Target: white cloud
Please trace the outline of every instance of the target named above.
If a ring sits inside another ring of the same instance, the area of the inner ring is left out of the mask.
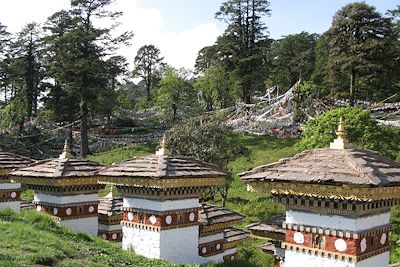
[[[120,53],[126,57],[129,63],[132,63],[138,49],[145,44],[153,44],[160,49],[167,63],[175,67],[180,67],[193,68],[196,57],[198,52],[202,47],[213,44],[220,32],[216,25],[210,22],[202,24],[182,32],[175,31],[172,29],[167,29],[161,11],[157,9],[145,9],[138,6],[136,0],[117,0],[112,8],[119,11],[123,11],[124,15],[118,20],[122,23],[118,29],[119,32],[128,31],[133,31],[135,35],[132,41],[132,46],[128,47],[122,47]],[[34,21],[42,23],[51,15],[55,12],[69,7],[69,0],[7,0],[3,1],[0,10],[0,22],[8,27],[11,32],[17,32],[27,23]]]

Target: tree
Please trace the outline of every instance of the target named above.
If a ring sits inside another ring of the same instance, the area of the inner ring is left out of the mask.
[[[340,117],[344,118],[349,141],[356,146],[362,147],[378,151],[383,155],[390,157],[394,159],[400,156],[400,130],[388,126],[378,125],[376,120],[371,115],[369,111],[365,111],[358,108],[351,107],[347,108],[335,109],[325,113],[314,119],[310,119],[306,122],[305,129],[303,133],[301,141],[296,146],[301,150],[309,149],[319,147],[327,147],[336,137],[336,131]]]
[[[274,68],[275,84],[279,85],[285,88],[289,88],[293,85],[300,79],[309,80],[314,69],[315,63],[315,49],[317,41],[319,37],[317,34],[310,34],[306,32],[302,32],[300,33],[286,36],[283,38],[274,42],[272,46],[272,57],[274,58],[273,62]]]
[[[189,72],[183,69],[177,70],[171,67],[167,67],[164,76],[161,80],[159,84],[159,89],[157,97],[157,105],[163,110],[167,120],[176,121],[178,115],[182,115],[184,114],[189,115],[196,107],[196,96],[192,84],[188,80]]]
[[[172,130],[169,137],[170,141],[170,147],[173,154],[187,156],[207,162],[212,163],[223,169],[228,169],[228,164],[240,156],[247,155],[248,151],[243,145],[237,144],[234,139],[232,129],[214,122],[207,122],[201,123],[195,120],[189,120],[187,123],[175,126]],[[229,179],[221,192],[224,206],[227,198],[228,190],[230,181]],[[212,198],[216,192],[212,191],[211,196]]]
[[[338,75],[342,73],[347,73],[347,76],[350,81],[349,93],[352,104],[358,93],[357,84],[359,78],[364,77],[369,80],[376,79],[376,75],[381,72],[385,72],[385,66],[384,61],[387,57],[386,52],[391,51],[390,44],[392,33],[392,24],[389,18],[384,17],[376,11],[375,7],[370,6],[363,2],[356,2],[347,5],[340,9],[335,15],[333,19],[331,28],[329,30],[327,38],[329,46],[329,58],[328,62],[331,73],[331,79],[338,79]]]
[[[138,51],[135,57],[134,62],[135,66],[134,75],[140,76],[143,80],[145,84],[147,95],[147,100],[150,101],[150,92],[153,86],[153,82],[158,80],[160,69],[165,65],[163,62],[164,58],[160,56],[160,50],[153,45],[143,45]]]
[[[210,67],[206,69],[204,75],[197,78],[194,84],[194,87],[198,93],[201,103],[205,108],[205,110],[210,111],[214,110],[216,108],[225,108],[229,106],[234,100],[231,89],[232,83],[231,78],[229,73],[225,71],[222,67]]]
[[[41,32],[41,28],[39,24],[35,23],[28,23],[18,35],[16,42],[12,44],[14,55],[12,60],[14,61],[16,73],[20,80],[20,84],[23,88],[23,94],[25,99],[26,115],[29,118],[37,113],[38,103],[38,98],[42,90],[41,83],[44,77],[44,67],[42,55]]]
[[[221,5],[220,11],[215,14],[217,18],[229,24],[224,34],[218,38],[217,43],[219,56],[223,59],[225,68],[234,73],[238,80],[241,89],[239,94],[243,102],[250,103],[252,95],[256,90],[264,87],[264,83],[266,72],[267,61],[266,54],[269,45],[269,41],[266,36],[266,27],[262,19],[263,16],[270,14],[269,3],[267,0],[228,0]]]
[[[11,35],[7,30],[7,28],[4,24],[3,26],[0,22],[0,92],[3,91],[4,97],[4,102],[6,105],[7,101],[7,93],[10,82],[10,54],[9,47],[11,39]]]
[[[55,60],[52,66],[55,79],[62,84],[74,95],[79,95],[80,101],[79,105],[80,109],[81,152],[81,156],[84,157],[89,153],[88,134],[88,117],[89,113],[88,100],[96,100],[97,95],[96,91],[101,90],[107,86],[107,65],[104,58],[115,50],[118,44],[125,43],[132,36],[128,32],[114,38],[111,35],[114,25],[108,28],[96,28],[93,22],[99,19],[105,20],[108,19],[115,20],[122,14],[119,12],[111,12],[107,10],[107,6],[111,3],[111,0],[71,0],[71,10],[59,12],[54,15],[52,26],[48,27],[52,34],[50,41],[50,46],[56,48]]]

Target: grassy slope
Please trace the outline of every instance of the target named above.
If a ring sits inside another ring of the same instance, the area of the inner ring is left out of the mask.
[[[8,210],[0,212],[0,266],[11,266],[15,267],[22,266],[69,266],[73,267],[86,266],[124,266],[147,267],[154,266],[167,267],[174,266],[163,261],[147,259],[136,255],[130,252],[121,250],[117,245],[108,243],[98,238],[91,237],[85,234],[76,234],[66,228],[58,227],[53,220],[49,217],[32,210],[28,211],[23,211],[17,214]]]

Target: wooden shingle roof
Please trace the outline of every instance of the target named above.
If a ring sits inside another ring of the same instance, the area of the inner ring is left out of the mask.
[[[158,155],[148,155],[150,156],[137,157],[115,164],[99,172],[100,176],[115,177],[140,178],[160,178],[164,179],[173,178],[220,177],[226,177],[227,173],[216,166],[212,164],[207,163],[187,157],[180,156]]]
[[[121,197],[114,196],[112,192],[109,193],[109,194],[104,197],[99,198],[98,210],[98,214],[108,216],[118,215],[122,214],[123,198]]]
[[[17,168],[25,167],[30,164],[34,162],[32,159],[25,157],[12,153],[0,151],[0,169],[7,169],[11,170]]]
[[[283,215],[278,215],[272,216],[265,220],[259,222],[253,223],[247,226],[247,229],[251,231],[260,231],[265,232],[278,233],[285,234],[286,230],[282,227],[282,223],[284,222],[286,218],[285,214],[281,214]]]
[[[62,179],[63,178],[77,178],[92,177],[97,175],[98,171],[99,171],[105,167],[102,164],[92,161],[84,159],[66,158],[53,158],[55,159],[50,159],[39,161],[27,167],[16,170],[10,173],[11,176],[23,177],[40,178]]]
[[[280,160],[279,162],[257,167],[249,171],[239,174],[244,181],[251,182],[276,181],[287,182],[292,181],[306,183],[346,184],[373,186],[377,186],[400,185],[400,164],[371,150],[361,149],[337,149],[323,148],[305,151],[291,158]]]
[[[229,228],[224,231],[224,242],[226,243],[233,242],[242,241],[248,238],[249,238],[250,234],[248,232],[232,227],[233,228]]]
[[[223,207],[212,205],[203,202],[200,211],[199,210],[200,215],[201,225],[206,226],[218,224],[223,224],[230,223],[234,224],[246,217],[242,215],[236,212],[235,212]]]

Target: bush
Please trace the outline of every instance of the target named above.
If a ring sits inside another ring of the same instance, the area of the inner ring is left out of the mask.
[[[327,147],[336,137],[336,131],[340,117],[344,118],[349,141],[357,147],[360,147],[375,150],[379,152],[383,155],[395,159],[399,156],[400,146],[400,129],[382,125],[378,125],[376,120],[371,115],[369,111],[362,110],[358,108],[349,107],[345,108],[335,109],[325,113],[315,119],[311,119],[306,122],[305,127],[301,141],[296,146],[297,149],[302,150],[321,147]]]

